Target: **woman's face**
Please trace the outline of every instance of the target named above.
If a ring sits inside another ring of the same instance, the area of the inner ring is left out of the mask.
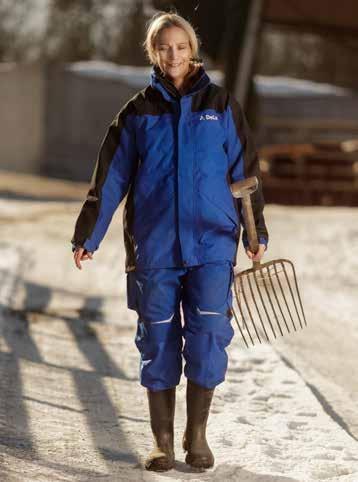
[[[191,48],[189,42],[189,38],[186,32],[181,28],[174,26],[163,29],[160,33],[157,38],[155,47],[158,64],[163,73],[177,83],[181,81],[189,71],[189,61],[192,55]]]

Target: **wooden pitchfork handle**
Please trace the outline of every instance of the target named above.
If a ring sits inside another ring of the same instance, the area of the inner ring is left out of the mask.
[[[254,254],[259,250],[259,246],[255,222],[250,195],[258,189],[258,178],[254,176],[240,181],[237,181],[231,184],[230,187],[233,197],[242,199],[243,214],[246,232],[247,234],[250,250]],[[260,261],[253,261],[253,268],[256,269],[260,267]]]

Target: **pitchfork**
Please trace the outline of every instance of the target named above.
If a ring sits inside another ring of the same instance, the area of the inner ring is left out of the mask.
[[[243,339],[248,349],[247,335],[254,346],[254,336],[249,327],[254,331],[258,340],[262,344],[261,337],[265,337],[267,341],[271,342],[268,332],[276,338],[278,333],[283,336],[286,328],[290,334],[290,322],[295,331],[297,331],[296,325],[302,329],[307,324],[299,292],[295,269],[293,263],[287,259],[277,259],[264,263],[254,260],[252,268],[234,274],[234,289],[236,301],[240,312],[242,323],[242,327],[233,308],[233,313]],[[258,180],[256,176],[235,182],[230,186],[233,197],[242,199],[242,210],[250,249],[251,253],[256,253],[259,246],[250,195],[258,188]],[[280,320],[284,327],[282,331]]]

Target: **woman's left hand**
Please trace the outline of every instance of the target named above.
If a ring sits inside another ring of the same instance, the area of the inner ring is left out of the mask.
[[[255,254],[251,252],[249,246],[246,250],[246,253],[250,260],[251,259],[253,261],[260,261],[263,256],[266,249],[266,248],[265,244],[259,244],[259,246],[258,250]]]

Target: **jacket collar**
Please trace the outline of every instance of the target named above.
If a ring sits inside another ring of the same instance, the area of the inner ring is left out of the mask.
[[[160,91],[167,100],[179,99],[183,97],[192,95],[208,85],[211,81],[205,70],[201,65],[193,75],[190,81],[190,86],[184,95],[179,92],[174,85],[169,79],[165,77],[160,69],[158,65],[154,65],[151,74],[151,81],[150,83],[152,87]]]

